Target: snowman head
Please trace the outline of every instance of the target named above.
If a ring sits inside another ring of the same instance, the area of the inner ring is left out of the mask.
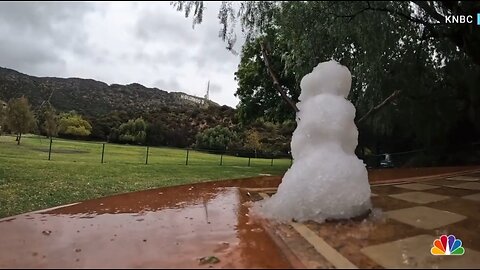
[[[330,94],[340,96],[347,97],[351,86],[351,74],[347,67],[344,66],[333,60],[320,63],[313,69],[313,71],[302,78],[300,85],[301,89],[301,93],[299,97],[300,102],[312,97],[321,94]]]

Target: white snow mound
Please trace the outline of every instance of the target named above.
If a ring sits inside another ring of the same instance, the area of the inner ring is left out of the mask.
[[[301,93],[299,97],[297,120],[297,127],[292,136],[291,148],[294,162],[285,175],[278,189],[277,193],[270,198],[255,204],[252,210],[265,217],[287,222],[292,220],[303,221],[311,220],[321,222],[327,219],[337,219],[350,218],[363,214],[371,208],[370,194],[371,194],[367,171],[364,163],[353,153],[358,143],[358,131],[354,122],[355,108],[346,98],[350,90],[351,84],[351,75],[347,67],[341,65],[335,61],[329,61],[318,64],[311,73],[304,76],[301,82]]]

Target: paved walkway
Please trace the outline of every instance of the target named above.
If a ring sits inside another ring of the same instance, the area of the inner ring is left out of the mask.
[[[304,224],[292,223],[288,225],[268,224],[267,228],[284,241],[286,252],[293,253],[305,268],[478,268],[480,264],[480,172],[478,173],[463,173],[457,176],[443,177],[433,177],[394,183],[372,185],[372,200],[374,208],[373,215],[366,220],[358,221],[329,222],[321,224],[310,222]],[[434,240],[442,235],[452,235],[461,240],[465,251],[463,256],[434,256],[430,253]],[[265,198],[274,193],[274,191],[263,192],[258,189],[257,194],[251,196],[253,200]]]

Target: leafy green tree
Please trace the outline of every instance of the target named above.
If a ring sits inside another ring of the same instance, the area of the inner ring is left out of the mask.
[[[263,146],[259,132],[253,129],[249,130],[248,130],[245,135],[245,147],[246,149],[253,150],[255,154],[255,157],[257,157],[257,151],[261,151],[263,147]]]
[[[256,118],[260,117],[270,121],[282,121],[288,119],[294,120],[294,113],[290,107],[275,90],[272,79],[270,77],[263,61],[260,46],[262,40],[256,39],[252,41],[245,43],[242,49],[241,61],[235,74],[235,78],[239,85],[235,94],[240,100],[240,102],[237,108],[239,117],[242,123],[246,123]],[[297,86],[294,75],[290,74],[281,73],[278,78],[282,82],[287,93],[293,100],[297,100],[299,92]],[[271,61],[272,65],[275,70],[284,70],[284,65],[281,59],[280,55],[271,55]],[[273,38],[273,30],[268,38]],[[281,50],[274,48],[275,52]]]
[[[17,144],[20,144],[22,134],[29,132],[35,127],[35,117],[31,109],[27,97],[21,97],[16,99],[12,99],[8,102],[6,114],[8,128],[12,131],[17,134]]]
[[[456,145],[475,141],[480,134],[480,93],[480,28],[467,24],[444,24],[445,15],[474,15],[480,7],[478,2],[415,1],[411,2],[383,1],[379,2],[360,1],[318,2],[299,1],[265,2],[254,1],[240,3],[237,11],[231,2],[224,2],[218,12],[223,31],[221,37],[230,44],[236,37],[227,33],[239,20],[248,36],[242,50],[241,61],[236,75],[239,85],[236,94],[240,100],[239,109],[240,118],[244,123],[260,117],[275,121],[294,118],[294,111],[281,111],[285,103],[281,98],[280,87],[291,100],[297,101],[300,79],[320,62],[335,59],[349,68],[353,76],[352,89],[348,98],[355,106],[357,111],[356,121],[360,131],[359,144],[361,149],[367,148],[377,153],[425,148],[443,147],[446,154],[453,150]],[[188,16],[201,17],[200,2],[180,2],[173,3]],[[271,69],[276,71],[276,78],[280,85],[276,85]],[[201,23],[197,18],[193,23]]]
[[[166,127],[163,122],[158,121],[160,120],[154,119],[153,123],[149,123],[147,126],[146,135],[146,141],[148,145],[165,145]]]
[[[118,132],[118,128],[122,123],[127,122],[131,115],[124,111],[113,111],[109,113],[98,117],[92,118],[92,132],[91,136],[102,139],[106,139],[111,142],[119,142],[118,136],[119,136]]]
[[[138,118],[134,120],[132,119],[127,122],[119,126],[119,140],[122,142],[141,144],[145,143],[147,126],[145,122],[142,118]]]
[[[238,135],[236,133],[225,127],[219,126],[215,126],[217,127],[207,129],[202,132],[198,133],[196,137],[196,147],[201,149],[222,150],[227,150],[230,145],[235,143],[238,139]]]
[[[186,147],[190,145],[192,145],[191,140],[192,135],[190,133],[189,135],[189,130],[183,125],[178,126],[172,125],[171,124],[166,132],[165,137],[165,141],[167,146],[178,147],[182,147],[180,148]]]
[[[425,40],[430,40],[437,43],[448,43],[456,47],[474,63],[480,66],[480,52],[477,48],[480,44],[480,29],[474,27],[470,24],[446,24],[446,16],[453,15],[470,15],[475,18],[480,6],[479,1],[380,1],[376,2],[368,1],[321,1],[312,5],[322,5],[322,9],[314,14],[321,20],[332,18],[354,23],[357,18],[363,16],[367,17],[382,14],[395,20],[398,24],[408,24],[417,29]],[[239,21],[248,40],[263,35],[268,28],[278,19],[277,13],[291,12],[291,15],[296,17],[296,23],[307,17],[311,14],[303,13],[304,9],[293,10],[285,9],[286,6],[293,4],[295,8],[301,5],[309,5],[309,2],[285,1],[243,1],[235,5],[233,1],[223,1],[218,12],[218,18],[221,25],[219,35],[228,44],[227,48],[231,50],[237,39],[234,29]],[[179,11],[183,11],[186,17],[193,16],[193,25],[202,23],[205,6],[203,1],[175,1],[170,3]],[[315,27],[306,22],[301,30],[311,29]],[[338,30],[341,26],[330,25],[329,29]],[[368,30],[375,31],[378,29],[374,28]],[[313,38],[324,38],[321,36]]]
[[[89,122],[80,115],[73,111],[68,113],[64,113],[60,115],[58,123],[58,133],[62,135],[81,137],[89,136],[91,133],[92,127]]]

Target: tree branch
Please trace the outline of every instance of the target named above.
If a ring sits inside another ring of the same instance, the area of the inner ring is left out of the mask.
[[[273,81],[273,83],[276,89],[280,94],[285,101],[292,107],[295,112],[299,112],[299,110],[296,105],[293,101],[286,93],[284,89],[279,82],[277,77],[274,72],[269,59],[268,54],[268,49],[264,41],[263,40],[260,44],[263,58],[265,65]]]
[[[328,13],[326,14],[332,15],[339,18],[349,18],[349,22],[350,22],[358,15],[366,11],[379,11],[384,12],[401,17],[409,21],[419,24],[421,24],[428,28],[432,31],[434,25],[437,25],[437,23],[433,23],[424,21],[420,19],[416,18],[398,11],[385,8],[379,8],[373,7],[371,6],[369,1],[366,1],[367,5],[368,6],[352,14],[346,15],[341,15],[333,13]],[[437,12],[437,15],[442,16],[438,14]]]
[[[419,7],[424,10],[424,12],[439,22],[444,22],[444,16],[440,14],[431,6],[425,1],[411,1],[414,3]]]
[[[264,62],[271,77],[274,85],[276,89],[280,94],[285,101],[293,108],[295,112],[300,112],[293,100],[288,96],[283,88],[280,84],[275,73],[272,68],[268,55],[268,48],[265,42],[260,42],[261,50]],[[388,104],[400,94],[402,90],[396,90],[388,97],[380,103],[374,107],[373,107],[364,115],[355,123],[359,124],[372,115]]]
[[[401,93],[401,90],[396,90],[388,97],[376,106],[371,108],[368,112],[359,119],[356,123],[357,125],[364,121],[366,119],[373,114],[389,103]]]

